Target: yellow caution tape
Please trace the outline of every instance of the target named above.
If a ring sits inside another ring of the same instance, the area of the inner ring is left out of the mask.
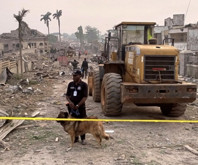
[[[36,117],[38,118],[30,117],[0,117],[0,119],[5,120],[36,120],[53,121],[95,121],[112,122],[144,122],[161,123],[198,123],[198,120],[151,120],[135,119],[84,119],[68,118],[44,118]]]

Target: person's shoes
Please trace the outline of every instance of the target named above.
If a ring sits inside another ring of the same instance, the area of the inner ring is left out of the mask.
[[[79,139],[77,138],[76,137],[74,143],[80,142],[79,141]]]
[[[75,140],[74,143],[80,142],[79,141],[79,140]]]
[[[86,145],[86,144],[85,140],[82,140],[81,143],[82,145]]]

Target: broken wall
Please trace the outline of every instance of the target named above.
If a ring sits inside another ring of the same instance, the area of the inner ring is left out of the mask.
[[[173,26],[173,18],[172,20],[169,16],[168,18],[164,20],[164,26],[171,27]]]
[[[188,47],[187,47],[189,50],[198,51],[198,29],[189,29],[188,34],[188,38],[187,43],[188,41]]]
[[[184,26],[184,14],[174,14],[173,17],[173,26]]]
[[[188,51],[181,51],[179,57],[180,61],[179,70],[179,74],[183,76],[192,77],[196,79],[198,79],[198,52],[195,52],[187,50]]]
[[[6,68],[8,68],[12,73],[19,74],[21,73],[21,65],[20,60],[15,61],[11,61],[7,60],[8,61],[0,61],[0,73]],[[33,69],[32,65],[33,65],[31,61],[26,61],[28,62],[22,61],[23,71],[24,72],[32,71],[32,67]]]

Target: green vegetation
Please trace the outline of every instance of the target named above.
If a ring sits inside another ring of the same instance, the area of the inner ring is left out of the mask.
[[[83,30],[82,26],[79,26],[78,28],[78,32],[75,33],[75,34],[78,40],[79,38],[81,46],[82,48],[84,44],[84,37]]]
[[[58,40],[57,36],[55,36],[51,34],[50,34],[47,36],[49,43],[56,43]]]
[[[99,33],[100,33],[98,29],[94,27],[88,26],[85,27],[86,31],[86,36],[85,34],[87,42],[90,43],[94,42],[99,40]]]

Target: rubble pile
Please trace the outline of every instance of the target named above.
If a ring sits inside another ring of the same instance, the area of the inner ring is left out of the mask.
[[[10,79],[8,79],[5,85],[0,86],[0,109],[5,112],[9,114],[9,116],[27,116],[34,111],[37,106],[37,102],[43,100],[45,96],[50,96],[51,88],[52,90],[52,85],[55,81],[58,78],[61,67],[57,65],[59,67],[54,67],[52,61],[46,56],[48,55],[38,56],[35,54],[27,54],[23,57],[29,60],[34,61],[34,66],[33,71],[24,73],[23,75],[15,75],[17,74],[12,75]]]
[[[42,56],[35,54],[24,54],[23,58],[29,61],[33,61],[33,70],[19,75],[17,74],[10,74],[8,77],[8,68],[6,68],[6,72],[4,73],[3,80],[0,86],[0,116],[7,117],[33,117],[39,114],[40,112],[37,113],[38,108],[41,109],[43,105],[39,103],[47,100],[52,94],[53,90],[53,85],[59,77],[70,75],[70,69],[66,66],[63,67],[59,65],[58,61],[54,61],[47,55],[42,55]],[[5,149],[8,148],[6,143],[3,140],[8,133],[16,127],[23,123],[23,121],[11,120],[0,120],[0,148],[1,146]],[[8,56],[7,59],[13,58]]]
[[[53,60],[49,55],[43,55],[41,56],[36,54],[32,54],[24,54],[23,58],[28,61],[32,61],[33,63],[32,71],[29,71],[22,74],[10,74],[8,75],[9,71],[6,67],[6,71],[7,75],[3,77],[3,82],[0,86],[0,116],[7,117],[33,117],[39,114],[40,112],[37,113],[38,109],[42,109],[43,104],[40,103],[45,101],[52,95],[53,89],[53,84],[55,84],[58,79],[62,78],[63,80],[72,78],[73,67],[69,64],[65,66],[61,66],[58,61]],[[9,148],[7,144],[3,140],[8,133],[15,128],[22,124],[24,120],[23,121],[13,120],[0,120],[0,148],[2,145],[5,150]],[[68,62],[69,60],[73,61],[75,58],[79,62],[78,67],[80,68],[85,57],[90,61],[88,55],[77,59],[77,57],[72,57],[68,58]],[[89,62],[89,67],[94,68],[97,66],[97,63]],[[12,57],[6,57],[9,59]],[[25,122],[28,123],[28,121]]]
[[[45,99],[45,97],[49,97],[52,91],[53,85],[57,79],[64,76],[64,79],[71,79],[73,70],[71,65],[64,66],[60,66],[58,61],[52,60],[49,55],[45,55],[39,56],[41,55],[33,54],[29,53],[22,56],[27,60],[33,62],[33,70],[25,73],[22,75],[13,74],[6,82],[5,84],[0,86],[0,109],[9,114],[9,116],[28,116],[38,107],[37,102],[41,101]],[[70,60],[74,60],[74,58],[79,62],[78,66],[80,69],[84,56],[79,59],[75,57],[69,59]],[[97,63],[89,62],[89,66],[92,67],[97,66]],[[85,57],[90,61],[89,56]]]

